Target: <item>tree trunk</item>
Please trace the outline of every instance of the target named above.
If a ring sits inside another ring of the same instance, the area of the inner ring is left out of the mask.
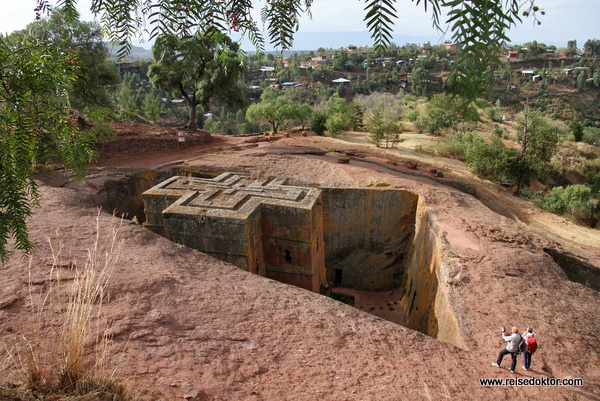
[[[194,104],[189,104],[188,102],[189,116],[189,120],[187,125],[185,126],[190,130],[196,130],[197,127],[196,123],[196,119],[197,111],[196,113],[197,106]]]
[[[528,124],[529,111],[528,104],[528,97],[525,104],[524,113],[523,135],[521,143],[521,148],[518,161],[519,163],[519,168],[516,179],[515,186],[513,193],[515,195],[519,195],[522,181],[523,170],[525,165],[525,154],[528,144],[527,134],[529,129]]]

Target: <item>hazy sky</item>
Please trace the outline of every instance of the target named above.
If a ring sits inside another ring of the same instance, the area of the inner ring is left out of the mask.
[[[531,18],[526,20],[508,33],[512,43],[524,43],[532,40],[561,47],[565,47],[568,40],[576,40],[580,49],[588,39],[600,38],[600,0],[537,0],[536,4],[547,13],[540,17],[542,24],[538,27]],[[311,47],[340,47],[351,43],[358,46],[372,43],[367,34],[347,35],[349,43],[344,42],[344,35],[326,35],[316,36],[310,32],[362,32],[367,31],[366,25],[363,21],[365,1],[355,0],[314,0],[312,8],[312,19],[306,17],[302,20],[297,42],[294,48],[298,50],[306,49],[307,44],[319,41]],[[398,39],[397,44],[402,45],[408,42],[421,42],[429,39],[433,44],[452,39],[449,35],[444,37],[432,27],[430,14],[425,12],[422,5],[417,7],[411,0],[397,0],[398,19],[395,23],[394,32]],[[7,33],[21,29],[34,20],[35,0],[0,0],[0,32]],[[90,0],[78,0],[82,20],[93,20],[89,9]],[[255,1],[258,11],[266,0]]]

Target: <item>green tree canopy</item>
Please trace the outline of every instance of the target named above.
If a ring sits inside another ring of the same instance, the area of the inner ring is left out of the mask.
[[[250,122],[254,122],[261,121],[270,124],[274,133],[275,133],[290,120],[296,118],[295,106],[294,102],[282,96],[272,88],[268,88],[261,96],[261,102],[249,106],[246,113],[246,119]]]
[[[60,9],[51,12],[49,17],[34,22],[28,25],[26,29],[15,34],[20,36],[27,35],[41,45],[51,45],[65,49],[73,49],[76,53],[78,66],[78,78],[72,86],[70,92],[72,105],[81,110],[86,106],[100,107],[110,105],[111,101],[106,86],[118,83],[120,79],[114,65],[109,59],[109,52],[102,40],[102,34],[100,24],[93,22],[81,22],[77,19],[67,21],[67,15],[65,11]]]
[[[428,70],[420,67],[415,67],[412,71],[410,80],[412,93],[418,96],[426,96],[432,85],[431,80],[431,76]]]
[[[453,122],[452,116],[444,110],[436,108],[429,108],[426,113],[426,130],[436,136],[439,136],[444,128],[448,128],[452,126]]]
[[[588,39],[584,45],[584,48],[585,52],[596,57],[600,56],[600,40],[598,39]]]
[[[90,148],[88,137],[80,134],[69,101],[67,91],[76,80],[77,70],[75,52],[61,49],[54,46],[42,46],[20,35],[14,38],[0,38],[0,212],[0,261],[10,256],[6,244],[10,237],[15,238],[16,248],[27,253],[33,248],[27,236],[26,219],[32,212],[32,208],[38,204],[40,198],[33,174],[39,167],[61,162],[65,168],[73,168],[72,173],[80,177],[85,170],[85,165],[94,155]]]
[[[149,75],[153,86],[157,88],[172,92],[174,97],[183,97],[188,107],[189,117],[187,128],[196,130],[196,114],[197,106],[201,106],[204,112],[209,111],[211,99],[216,99],[230,106],[244,104],[243,92],[238,83],[238,78],[243,70],[241,59],[238,53],[239,46],[228,37],[213,28],[209,29],[193,36],[181,37],[169,34],[158,37],[152,49],[155,62],[149,68]]]
[[[339,133],[343,129],[353,129],[361,125],[362,119],[362,110],[354,103],[348,103],[345,98],[341,98],[336,92],[326,101],[326,109],[329,123],[326,124],[331,135],[331,131],[330,127],[333,127],[333,131],[335,132],[334,136]]]
[[[532,176],[541,177],[546,173],[547,166],[556,150],[559,137],[557,128],[549,125],[538,112],[531,111],[526,104],[524,112],[523,119],[518,126],[521,132],[518,138],[521,146],[518,156],[512,168],[511,175],[515,182],[514,191],[516,194],[520,191],[521,185],[529,183]]]
[[[387,120],[383,117],[382,113],[379,109],[375,109],[372,114],[366,126],[367,131],[370,133],[370,140],[379,148],[385,140],[385,147],[394,147],[399,141],[399,128],[393,121]]]

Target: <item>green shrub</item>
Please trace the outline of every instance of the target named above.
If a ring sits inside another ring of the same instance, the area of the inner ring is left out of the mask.
[[[570,185],[565,188],[561,187],[555,187],[545,196],[541,206],[547,210],[556,213],[561,213],[570,218],[583,222],[589,223],[600,218],[600,209],[598,201],[599,195],[598,191],[595,194],[589,186],[579,185]]]
[[[145,114],[147,118],[154,122],[160,117],[163,107],[161,98],[158,93],[153,92],[155,91],[149,91],[143,99],[143,109]]]
[[[220,120],[215,122],[213,121],[208,128],[206,128],[209,132],[214,133],[223,133],[223,125]]]
[[[585,127],[583,130],[583,134],[582,141],[592,145],[600,146],[600,128],[594,127]]]
[[[489,179],[499,181],[507,179],[511,176],[511,169],[517,153],[516,149],[508,149],[497,137],[489,144],[482,140],[477,140],[467,149],[466,156],[466,160],[473,172]]]
[[[324,133],[327,128],[326,126],[327,116],[324,112],[320,110],[313,111],[313,113],[309,121],[309,125],[310,129],[320,136],[324,135]]]
[[[571,121],[568,125],[569,132],[573,135],[574,139],[575,142],[579,142],[582,141],[584,133],[584,128],[582,124],[578,121]]]
[[[550,192],[548,192],[545,196],[542,203],[542,207],[547,210],[553,213],[557,213],[561,214],[564,213],[565,208],[564,206],[562,196],[563,198],[564,188],[561,186],[558,187],[554,187]]]
[[[405,114],[405,119],[410,122],[412,122],[414,123],[418,118],[420,114],[418,110],[411,110]]]
[[[93,140],[98,143],[105,143],[113,141],[116,139],[116,135],[108,125],[104,122],[99,122],[93,126],[90,130],[91,135]]]
[[[422,116],[420,116],[413,122],[416,132],[421,133],[425,132],[427,130],[427,126],[428,122],[426,117]]]
[[[237,125],[237,134],[240,135],[245,135],[249,133],[248,131],[249,131],[248,127],[246,123],[241,123]]]
[[[335,137],[341,133],[342,128],[344,125],[344,117],[338,114],[334,114],[336,115],[329,116],[326,121],[325,125],[326,125],[327,130],[331,137]]]
[[[427,120],[426,130],[432,134],[436,136],[440,136],[443,129],[451,127],[453,123],[453,118],[449,113],[444,110],[436,108],[427,110]]]
[[[502,122],[502,117],[501,110],[498,108],[494,107],[490,107],[486,109],[485,110],[485,114],[494,122]]]
[[[89,131],[93,141],[100,143],[110,142],[116,139],[116,135],[108,125],[108,121],[112,120],[113,116],[113,110],[107,107],[86,107],[84,110],[84,114],[86,118],[91,120],[95,123]]]
[[[476,132],[469,131],[467,132],[461,132],[457,133],[452,137],[449,148],[450,148],[452,153],[460,159],[465,160],[467,153],[474,143],[479,142],[484,142],[484,139]]]
[[[493,134],[499,138],[505,138],[505,130],[501,127],[497,125],[494,127]]]

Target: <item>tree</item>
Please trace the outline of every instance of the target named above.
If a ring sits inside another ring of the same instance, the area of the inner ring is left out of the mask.
[[[360,106],[363,111],[367,126],[371,117],[375,111],[379,111],[383,119],[390,122],[395,122],[400,120],[403,115],[403,108],[405,104],[403,93],[400,92],[394,95],[390,93],[374,93],[366,96],[360,95],[355,97],[354,102],[355,103]]]
[[[262,121],[270,124],[274,133],[275,133],[290,120],[294,119],[296,115],[294,103],[290,100],[283,97],[276,93],[274,89],[270,88],[261,95],[261,102],[249,106],[246,112],[246,119],[250,122]]]
[[[163,109],[163,106],[161,98],[157,92],[150,90],[145,96],[143,102],[143,106],[144,112],[149,119],[154,122],[159,118],[161,113]]]
[[[30,36],[39,44],[72,49],[76,52],[78,65],[77,79],[70,89],[70,101],[77,109],[82,109],[86,106],[99,107],[110,105],[111,101],[106,88],[119,82],[120,78],[113,63],[109,59],[109,52],[102,40],[102,34],[100,24],[93,22],[81,22],[77,19],[67,24],[67,13],[63,10],[56,10],[51,12],[50,17],[30,23],[26,29],[16,34]]]
[[[596,57],[600,56],[600,40],[598,39],[588,39],[584,45],[584,51],[587,53]]]
[[[368,123],[366,127],[368,132],[370,133],[370,141],[380,148],[381,143],[383,140],[385,135],[385,131],[383,125],[383,119],[380,112],[377,109],[373,114]]]
[[[434,108],[432,109],[428,109],[426,113],[426,130],[435,136],[439,136],[444,128],[448,128],[452,126],[453,122],[452,116],[448,113],[441,109]]]
[[[339,127],[339,129],[353,129],[359,127],[362,116],[359,108],[354,107],[353,103],[348,104],[345,98],[341,98],[336,92],[326,101],[326,106],[328,119],[333,118],[336,122],[330,124],[334,127]]]
[[[366,96],[357,96],[353,102],[361,108],[367,131],[371,133],[372,142],[379,146],[384,139],[386,143],[385,147],[394,146],[399,140],[399,128],[396,123],[403,117],[403,107],[405,103],[403,99],[403,92],[394,95],[389,93],[376,93]]]
[[[412,71],[410,80],[412,93],[418,96],[425,96],[430,89],[431,85],[431,76],[428,70],[420,67],[415,67]]]
[[[238,78],[243,70],[242,64],[238,52],[239,45],[231,41],[229,37],[209,27],[206,31],[198,33],[192,36],[180,37],[169,34],[161,36],[157,39],[152,49],[155,62],[149,68],[149,76],[154,87],[172,92],[174,97],[184,97],[189,111],[189,119],[186,127],[192,130],[196,130],[196,114],[197,106],[201,106],[204,112],[209,112],[211,99],[217,99],[231,106],[244,103],[243,93],[238,84]]]
[[[344,125],[344,120],[342,115],[338,114],[333,114],[328,117],[325,124],[328,131],[331,137],[335,137],[340,134],[342,129]]]
[[[578,121],[570,121],[568,125],[569,130],[573,136],[575,142],[580,142],[583,138],[583,131],[584,127],[582,123]]]
[[[585,72],[586,71],[581,71],[577,76],[576,80],[576,84],[579,91],[584,91],[586,83],[587,76]]]
[[[546,168],[557,147],[558,141],[558,133],[556,128],[548,125],[539,113],[530,110],[528,104],[525,105],[523,120],[518,126],[521,131],[518,141],[520,142],[521,147],[510,174],[514,180],[514,193],[518,194],[523,184],[528,184],[532,175],[542,176],[546,172]]]
[[[304,131],[306,126],[310,120],[313,113],[313,109],[308,103],[304,103],[295,106],[295,116],[296,120],[300,123],[302,131],[303,129]]]
[[[343,71],[347,71],[348,69],[347,63],[349,60],[349,55],[347,51],[346,50],[342,50],[342,51],[336,53],[335,58],[333,64],[334,69]]]
[[[42,47],[27,37],[4,38],[0,36],[0,242],[0,260],[5,261],[10,253],[6,246],[8,239],[14,237],[16,248],[26,253],[31,251],[32,247],[27,234],[26,220],[32,213],[32,208],[39,204],[40,197],[33,173],[41,166],[62,163],[65,168],[72,168],[72,174],[79,178],[84,174],[86,162],[93,158],[89,136],[80,134],[69,101],[67,91],[77,79],[76,52],[47,45]]]
[[[317,135],[322,136],[327,127],[326,126],[327,119],[327,115],[324,111],[320,110],[316,110],[312,112],[312,116],[309,123],[310,129],[314,131]]]
[[[114,98],[117,108],[117,114],[118,118],[128,121],[132,119],[136,116],[138,109],[138,103],[141,103],[141,98],[138,102],[137,96],[138,90],[140,83],[139,75],[131,73],[126,73],[120,86],[115,92],[115,98]]]
[[[440,109],[446,112],[450,115],[453,120],[457,120],[465,117],[464,112],[466,111],[461,107],[464,102],[458,96],[454,96],[446,94],[434,94],[427,103],[427,109]]]
[[[512,179],[511,173],[515,170],[515,161],[518,155],[518,151],[513,148],[507,148],[498,137],[493,138],[492,142],[488,143],[475,133],[471,133],[462,138],[467,142],[463,143],[465,154],[465,159],[471,169],[474,173],[496,181],[500,181]]]
[[[399,128],[394,122],[385,120],[382,114],[379,110],[375,110],[372,115],[366,127],[367,131],[371,133],[370,140],[379,148],[381,144],[385,140],[385,148],[392,147],[400,141],[399,136]]]

